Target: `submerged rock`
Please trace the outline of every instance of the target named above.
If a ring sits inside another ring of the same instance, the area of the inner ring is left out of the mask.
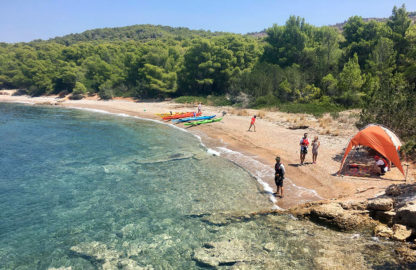
[[[193,158],[194,154],[190,153],[176,153],[168,156],[167,157],[165,156],[157,158],[155,156],[153,159],[139,160],[134,161],[138,164],[150,164],[163,163],[168,162],[181,160]]]
[[[117,263],[117,269],[132,270],[150,270],[154,269],[153,267],[149,266],[143,267],[138,265],[136,261],[135,261],[131,259],[126,258],[119,260]]]
[[[321,249],[318,256],[313,259],[314,263],[316,269],[328,270],[337,269],[369,269],[366,266],[365,260],[361,254],[357,252],[351,252],[348,257],[344,256],[344,252],[340,250],[336,250],[329,248],[327,249]]]
[[[268,251],[269,252],[273,251],[275,248],[275,244],[273,243],[268,243],[264,245],[264,250]]]
[[[94,241],[95,242],[86,243],[82,243],[76,246],[71,247],[70,250],[79,256],[94,259],[92,260],[103,262],[116,259],[120,256],[117,252],[113,250],[109,250],[105,244],[103,243],[98,242]]]
[[[115,265],[115,263],[111,261],[109,261],[105,262],[102,266],[102,269],[105,270],[118,270],[118,267],[116,263]]]
[[[414,267],[416,263],[416,245],[405,245],[395,249],[395,250],[398,255],[398,256],[402,263],[411,264],[413,264]]]
[[[215,213],[210,215],[204,216],[201,219],[201,221],[205,222],[211,225],[222,226],[226,225],[230,223],[230,217],[227,215],[220,213]]]
[[[122,258],[122,254],[114,250],[110,250],[104,243],[94,241],[89,243],[82,243],[76,246],[71,247],[70,249],[74,254],[79,256],[90,261],[93,265],[101,265],[102,270],[117,270],[121,269],[130,270],[150,270],[154,267],[150,266],[141,267],[136,261],[129,258]]]
[[[194,251],[193,258],[194,260],[203,265],[212,267],[216,267],[221,265],[226,266],[224,265],[230,266],[242,262],[249,262],[255,260],[255,256],[253,255],[252,250],[249,243],[243,241],[237,240],[230,240],[226,241],[205,243],[204,247],[198,249]]]

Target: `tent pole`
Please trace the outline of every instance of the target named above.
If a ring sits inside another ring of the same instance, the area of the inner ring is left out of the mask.
[[[406,166],[405,182],[406,184],[407,182],[408,172],[409,164],[404,164],[404,166]]]

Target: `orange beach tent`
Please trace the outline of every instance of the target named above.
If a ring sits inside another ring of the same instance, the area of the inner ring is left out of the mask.
[[[339,173],[340,173],[343,166],[346,158],[348,154],[354,146],[367,146],[375,150],[388,159],[404,174],[400,159],[397,151],[401,148],[401,143],[399,139],[393,132],[386,128],[379,125],[370,124],[356,134],[350,141],[346,149],[345,153],[341,162]]]

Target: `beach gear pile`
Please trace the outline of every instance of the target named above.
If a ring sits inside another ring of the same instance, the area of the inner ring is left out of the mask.
[[[346,159],[349,153],[354,147],[358,147],[362,146],[370,148],[374,150],[387,160],[390,160],[399,170],[403,175],[405,175],[400,159],[398,152],[402,144],[401,144],[400,140],[397,135],[387,128],[380,125],[374,124],[370,124],[357,133],[349,142],[346,148],[343,158],[342,157],[339,173],[341,172],[344,165]]]
[[[216,115],[204,116],[202,116],[202,113],[190,112],[174,112],[176,113],[168,112],[170,113],[166,113],[156,114],[161,118],[166,121],[171,121],[176,124],[181,123],[186,123],[183,125],[188,126],[193,126],[210,123],[218,122],[222,120],[222,116],[221,118],[216,118],[215,119]]]

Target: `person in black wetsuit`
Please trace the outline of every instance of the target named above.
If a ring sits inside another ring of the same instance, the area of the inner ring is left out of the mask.
[[[277,187],[276,195],[281,197],[282,199],[283,197],[283,182],[285,173],[285,169],[283,164],[280,162],[280,158],[278,155],[275,160],[276,160],[275,169],[275,183]],[[279,189],[280,191],[280,196],[279,193]]]

